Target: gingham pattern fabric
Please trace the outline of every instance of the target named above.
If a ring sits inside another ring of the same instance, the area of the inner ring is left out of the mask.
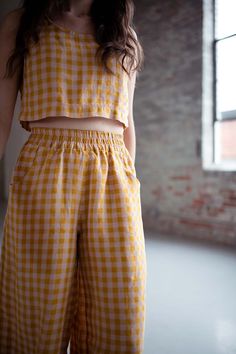
[[[21,150],[11,177],[7,210],[5,218],[0,267],[0,354],[65,354],[70,340],[70,354],[143,353],[146,306],[146,262],[145,245],[140,196],[140,182],[136,174],[135,165],[124,143],[122,134],[103,131],[34,127],[28,139]]]
[[[129,101],[128,86],[128,75],[122,67],[121,62],[114,57],[109,58],[108,65],[116,75],[111,75],[106,72],[102,64],[95,56],[98,45],[93,35],[88,33],[77,33],[66,28],[59,26],[50,20],[49,24],[42,29],[39,36],[40,42],[30,46],[29,54],[24,61],[24,77],[22,85],[20,88],[21,98],[21,108],[19,116],[20,123],[24,129],[29,130],[28,125],[23,121],[32,121],[44,118],[48,116],[63,116],[76,119],[94,116],[100,116],[105,118],[117,120],[123,123],[124,129],[128,126]]]

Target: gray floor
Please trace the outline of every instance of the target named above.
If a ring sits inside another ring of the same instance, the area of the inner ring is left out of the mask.
[[[144,354],[236,354],[236,249],[195,241],[188,241],[165,236],[157,235],[145,232],[148,275],[147,282],[147,305],[145,339],[145,347]],[[1,233],[5,212],[5,206],[0,211],[0,221]]]
[[[236,354],[236,251],[226,247],[213,246],[196,242],[176,240],[149,234],[146,244],[146,250],[148,266],[147,307],[147,316],[145,346],[145,354]]]

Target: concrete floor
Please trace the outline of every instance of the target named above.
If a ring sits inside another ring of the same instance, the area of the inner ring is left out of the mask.
[[[146,250],[148,266],[147,299],[147,313],[145,347],[145,354],[236,354],[236,250],[226,247],[193,241],[180,240],[148,234],[146,240]]]
[[[144,354],[236,354],[236,248],[197,241],[185,240],[167,236],[156,235],[149,232],[145,232],[148,275],[147,282],[147,305],[145,339],[145,347]],[[2,235],[2,226],[6,208],[5,204],[0,211],[0,229]]]

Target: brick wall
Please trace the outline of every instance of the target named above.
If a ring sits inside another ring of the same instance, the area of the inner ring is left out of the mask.
[[[140,0],[135,3],[135,23],[145,54],[145,63],[144,68],[137,82],[136,91],[134,99],[134,117],[136,129],[137,144],[136,155],[136,166],[137,174],[141,182],[141,193],[143,220],[145,229],[151,229],[161,233],[222,242],[236,245],[236,172],[208,171],[202,169],[201,152],[202,74],[202,2],[198,0],[168,0],[157,2],[153,0]]]

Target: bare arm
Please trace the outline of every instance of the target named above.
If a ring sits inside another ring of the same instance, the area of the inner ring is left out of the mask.
[[[128,120],[129,124],[128,128],[125,129],[124,134],[124,141],[127,148],[132,158],[134,163],[135,163],[136,148],[136,138],[133,113],[133,108],[134,96],[136,84],[137,75],[137,71],[135,70],[136,71],[132,72],[131,76],[128,81],[129,101],[129,109]],[[138,40],[136,30],[132,29],[135,39]],[[135,54],[137,57],[137,53],[135,49]]]
[[[2,159],[9,136],[11,128],[14,111],[18,92],[19,88],[19,76],[21,70],[17,69],[13,76],[9,78],[3,78],[6,68],[6,64],[8,59],[14,48],[15,44],[15,39],[20,18],[21,12],[20,10],[13,10],[6,15],[0,24],[0,159]]]
[[[127,148],[135,164],[136,144],[136,139],[134,122],[133,115],[133,107],[134,95],[136,80],[136,75],[137,77],[136,71],[131,77],[129,80],[128,86],[129,90],[129,113],[128,118],[129,126],[125,129],[124,134],[124,141]]]

